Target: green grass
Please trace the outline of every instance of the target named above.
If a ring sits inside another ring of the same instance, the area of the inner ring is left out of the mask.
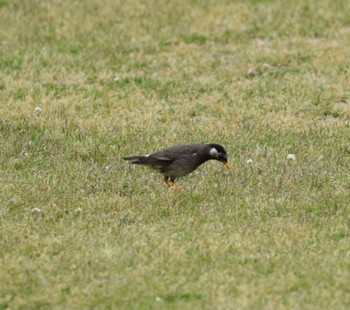
[[[349,73],[350,13],[347,1],[286,1],[262,0],[240,1],[84,1],[39,1],[0,0],[0,309],[350,309],[350,84]],[[179,180],[180,191],[167,190],[161,176],[141,167],[130,166],[120,157],[151,152],[177,143],[221,143],[227,150],[235,172],[229,172],[218,162],[209,162],[190,175]],[[288,154],[296,154],[296,161],[286,159]],[[42,113],[34,112],[40,106]]]

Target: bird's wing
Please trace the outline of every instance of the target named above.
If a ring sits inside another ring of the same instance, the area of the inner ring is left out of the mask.
[[[179,158],[183,156],[186,156],[196,154],[197,152],[201,152],[204,147],[205,149],[205,145],[197,144],[193,145],[177,145],[158,152],[151,154],[151,156],[161,158],[167,158],[170,160],[174,160]]]
[[[153,156],[153,154],[149,154],[147,155],[135,156],[125,157],[122,159],[127,160],[134,164],[149,165],[159,164],[166,165],[172,162],[174,160],[172,159],[167,157],[161,156]]]
[[[161,173],[175,160],[170,158],[159,156],[154,156],[151,154],[152,155],[144,156],[138,162],[134,162],[132,163],[139,164],[140,164],[151,168]]]

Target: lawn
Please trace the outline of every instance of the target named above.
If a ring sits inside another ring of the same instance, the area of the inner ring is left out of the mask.
[[[350,309],[350,2],[338,0],[272,0],[220,1],[66,0],[0,0],[0,309],[326,309]],[[149,153],[172,145],[185,143],[220,143],[226,148],[233,171],[212,160],[190,175],[178,180],[179,190],[169,190],[162,181],[162,176],[142,167],[129,165],[121,157]]]

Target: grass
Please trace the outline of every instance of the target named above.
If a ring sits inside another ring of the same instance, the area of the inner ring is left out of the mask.
[[[350,112],[349,67],[350,15],[346,1],[278,1],[274,0],[228,1],[118,1],[39,1],[0,0],[0,243],[0,309],[348,309],[350,305],[350,173]],[[220,163],[210,162],[179,182],[182,191],[169,191],[161,182],[162,177],[143,168],[130,166],[120,157],[151,152],[175,143],[212,142],[224,145],[236,172],[230,174]],[[288,154],[296,154],[296,161],[286,159]]]

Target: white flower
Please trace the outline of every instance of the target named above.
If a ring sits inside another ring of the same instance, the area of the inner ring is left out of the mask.
[[[111,170],[111,167],[107,165],[107,167],[106,165],[104,169],[106,172]]]
[[[122,79],[118,76],[115,76],[113,80],[115,81],[113,82],[120,82],[121,80]]]
[[[30,156],[29,155],[28,151],[27,153],[26,151],[23,155],[26,157]]]
[[[82,208],[78,208],[73,211],[76,213],[81,213],[82,212]]]
[[[161,299],[158,295],[155,299],[156,302],[161,302],[162,301],[162,297]]]
[[[248,159],[246,162],[248,164],[250,164],[254,161],[252,159]]]
[[[14,204],[18,203],[17,202],[17,198],[15,197],[14,197],[10,199],[10,202]]]
[[[40,115],[42,112],[42,108],[41,108],[37,106],[36,108],[35,106],[34,112],[36,115]]]
[[[288,154],[287,157],[287,159],[292,160],[296,160],[296,155],[294,154]]]
[[[34,213],[40,213],[43,211],[39,208],[33,208],[31,211]]]
[[[254,68],[249,68],[247,72],[248,77],[254,77],[256,74],[256,69]]]

